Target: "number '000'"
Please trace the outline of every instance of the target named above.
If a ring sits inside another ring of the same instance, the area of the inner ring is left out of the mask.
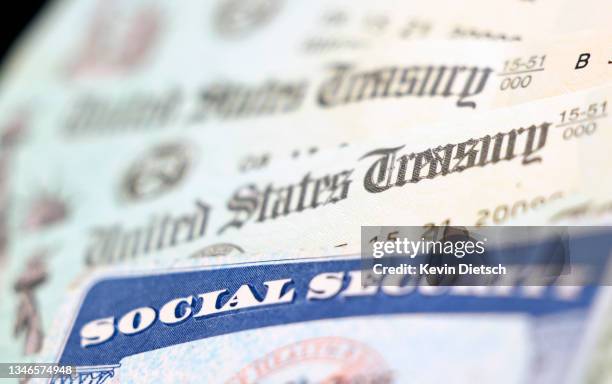
[[[500,85],[500,89],[502,90],[522,88],[526,88],[531,83],[532,79],[532,75],[527,75],[524,76],[507,77],[503,79]]]
[[[597,125],[595,122],[588,122],[590,123],[576,125],[576,126],[567,127],[563,132],[563,139],[568,140],[574,138],[578,138],[584,135],[590,136],[596,131]]]

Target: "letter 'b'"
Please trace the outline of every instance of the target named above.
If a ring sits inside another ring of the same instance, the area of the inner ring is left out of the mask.
[[[582,53],[578,58],[578,60],[575,67],[575,71],[577,69],[581,69],[587,66],[591,55],[589,54],[591,53]]]

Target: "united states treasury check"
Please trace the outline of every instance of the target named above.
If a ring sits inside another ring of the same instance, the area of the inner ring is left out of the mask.
[[[400,129],[394,134],[377,142],[355,143],[347,147],[322,150],[318,154],[241,176],[233,182],[209,183],[209,175],[196,170],[180,188],[151,202],[124,203],[120,212],[110,209],[115,202],[112,197],[105,203],[103,190],[94,200],[63,225],[40,232],[40,236],[27,236],[12,245],[13,256],[7,262],[6,276],[17,276],[25,281],[22,287],[4,279],[4,292],[12,292],[1,303],[0,325],[9,330],[23,316],[33,316],[38,322],[24,342],[26,347],[52,333],[51,321],[69,288],[77,286],[101,265],[121,263],[151,265],[179,262],[183,259],[198,261],[215,260],[220,263],[246,259],[245,251],[281,255],[290,249],[304,249],[318,255],[324,247],[334,247],[336,253],[350,253],[359,247],[360,225],[418,225],[441,224],[451,214],[449,224],[499,224],[577,193],[588,196],[607,193],[607,170],[591,164],[605,164],[610,131],[607,116],[583,112],[600,108],[609,97],[609,86],[499,111],[452,124],[426,128],[431,135],[407,135]],[[25,346],[7,338],[1,343],[8,360],[16,361]],[[570,123],[561,121],[563,112],[575,109],[588,119],[576,117]],[[101,169],[95,176],[99,180],[110,176]],[[32,308],[32,296],[38,304]]]
[[[22,141],[47,145],[49,153],[96,142],[125,146],[134,137],[148,141],[168,135],[194,131],[214,141],[218,135],[235,142],[238,148],[244,142],[267,147],[281,144],[299,147],[316,146],[356,139],[367,139],[377,131],[372,127],[380,125],[393,126],[399,123],[415,125],[447,118],[463,117],[495,108],[506,107],[610,83],[612,69],[607,39],[592,33],[584,34],[537,43],[502,44],[467,42],[398,43],[376,46],[352,54],[338,54],[326,60],[304,60],[293,64],[250,62],[248,67],[239,62],[230,62],[218,68],[189,67],[168,75],[128,79],[119,83],[88,84],[72,88],[52,87],[32,100],[27,88],[8,96],[2,111],[9,122],[19,111],[31,120],[43,121],[30,128]]]
[[[501,224],[575,193],[604,199],[609,190],[605,161],[610,134],[608,112],[609,86],[484,114],[476,118],[405,129],[403,124],[380,128],[376,137],[363,142],[355,141],[345,146],[322,148],[315,153],[292,157],[289,148],[283,161],[271,161],[267,167],[233,172],[235,155],[217,140],[197,134],[186,135],[177,151],[184,156],[165,161],[164,150],[172,153],[172,146],[160,147],[158,156],[125,166],[133,151],[129,145],[116,147],[110,159],[106,145],[90,145],[68,150],[45,164],[45,169],[61,169],[71,192],[80,198],[71,205],[70,216],[49,232],[50,236],[69,236],[82,246],[81,260],[89,265],[128,261],[183,249],[191,253],[213,242],[231,242],[251,252],[337,246],[349,248],[358,246],[359,225],[413,225],[440,224],[485,225]],[[42,174],[35,152],[30,160],[22,159],[15,178],[16,191],[26,196],[31,187],[31,175]],[[28,238],[36,244],[42,231],[27,230],[26,210],[14,227],[21,240],[15,250],[18,254],[28,247]],[[276,234],[273,244],[269,244],[270,233]],[[103,162],[106,166],[94,168],[92,164]],[[241,146],[238,142],[230,140],[227,145]],[[192,147],[195,156],[182,149]]]

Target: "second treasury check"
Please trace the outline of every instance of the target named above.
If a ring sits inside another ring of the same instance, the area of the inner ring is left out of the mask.
[[[215,241],[237,242],[242,248],[250,251],[337,246],[341,248],[358,245],[359,225],[501,225],[554,201],[576,194],[605,198],[610,188],[605,165],[610,134],[609,121],[610,86],[585,91],[498,110],[472,117],[416,126],[410,124],[378,125],[376,135],[366,140],[353,140],[342,146],[329,145],[311,153],[292,156],[293,148],[285,147],[284,161],[271,160],[267,166],[231,171],[235,161],[232,151],[224,151],[220,143],[213,149],[214,139],[195,134],[183,136],[200,158],[195,162],[189,157],[170,157],[182,167],[163,182],[147,172],[147,163],[126,164],[123,159],[132,157],[130,149],[119,146],[114,149],[114,156],[107,159],[107,151],[65,151],[69,156],[46,161],[45,167],[61,169],[67,181],[79,179],[78,185],[72,184],[81,197],[72,201],[70,216],[55,226],[54,235],[70,237],[82,244],[81,261],[88,265],[106,264],[139,259],[184,248],[194,251]],[[41,172],[39,163],[22,161],[16,178],[18,189],[26,195],[31,185],[29,176]],[[23,234],[14,251],[40,241],[35,230],[31,235]],[[94,169],[88,159],[105,160],[105,166]],[[164,163],[164,157],[152,152],[153,164]],[[174,153],[169,145],[162,154]],[[226,167],[227,173],[214,170]],[[72,158],[84,158],[76,163]]]

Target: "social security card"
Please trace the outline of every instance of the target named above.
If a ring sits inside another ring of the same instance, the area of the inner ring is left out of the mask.
[[[585,329],[602,288],[597,285],[571,286],[560,285],[499,287],[495,286],[451,286],[363,284],[361,258],[355,257],[318,257],[261,261],[195,268],[149,271],[145,273],[111,274],[94,281],[85,292],[73,315],[59,319],[66,329],[64,340],[57,345],[56,363],[77,367],[78,376],[53,378],[52,382],[138,382],[143,381],[249,383],[272,382],[290,383],[331,382],[365,383],[418,382],[501,382],[560,383],[568,377],[580,351]],[[587,244],[592,257],[599,251],[609,252],[612,239],[606,231],[580,238],[574,245]]]

